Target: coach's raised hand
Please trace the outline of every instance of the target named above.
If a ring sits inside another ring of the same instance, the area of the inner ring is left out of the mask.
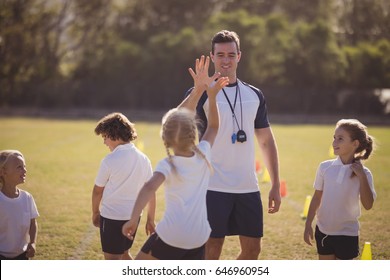
[[[199,90],[202,94],[209,87],[211,83],[217,79],[220,75],[220,73],[214,73],[214,75],[210,77],[208,73],[210,61],[210,57],[209,56],[205,57],[203,54],[200,59],[196,59],[195,64],[195,71],[191,68],[189,68],[189,71],[194,81],[194,89]]]

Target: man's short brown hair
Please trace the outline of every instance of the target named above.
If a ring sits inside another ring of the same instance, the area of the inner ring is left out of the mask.
[[[237,49],[237,53],[240,53],[240,41],[239,37],[237,33],[233,31],[223,30],[222,30],[217,33],[216,33],[212,39],[212,54],[214,54],[215,44],[218,43],[227,43],[234,42],[236,45]]]

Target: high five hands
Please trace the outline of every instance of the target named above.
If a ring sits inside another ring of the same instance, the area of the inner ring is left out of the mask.
[[[229,79],[227,77],[223,77],[219,78],[221,74],[219,72],[215,73],[210,77],[208,73],[210,61],[210,57],[202,55],[200,59],[196,59],[195,64],[195,71],[191,68],[188,69],[194,81],[194,88],[200,92],[209,91],[211,90],[211,93],[218,93],[218,91],[229,83]],[[218,80],[215,85],[216,86],[215,90],[212,90],[212,84],[217,78]]]

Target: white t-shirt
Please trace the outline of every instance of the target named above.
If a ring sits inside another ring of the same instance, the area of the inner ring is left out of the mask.
[[[152,167],[149,159],[131,143],[118,146],[102,160],[94,185],[105,188],[103,194],[100,209],[101,216],[109,219],[118,220],[129,220],[138,194],[146,181],[149,180],[152,174]]]
[[[234,110],[237,121],[233,119],[231,108],[222,90],[218,93],[216,98],[220,119],[220,124],[217,136],[212,147],[212,162],[215,173],[210,178],[209,190],[230,193],[247,193],[259,191],[256,171],[255,170],[255,138],[254,129],[269,127],[265,98],[260,90],[238,80],[238,83],[230,85],[224,88],[227,96]],[[232,143],[232,134],[238,132],[238,126],[246,133],[247,141],[243,143]],[[209,103],[207,98],[203,106],[205,115],[208,115]],[[241,97],[241,102],[238,94],[235,107],[233,107],[237,89]],[[242,106],[242,115],[241,112],[241,104]]]
[[[315,189],[323,192],[320,206],[317,212],[317,224],[321,232],[330,235],[334,235],[359,236],[359,224],[358,219],[361,215],[360,198],[360,183],[357,176],[351,177],[352,171],[351,164],[344,165],[338,156],[338,159],[325,161],[320,164],[317,172],[314,184]],[[370,188],[373,194],[374,200],[376,197],[376,193],[374,189],[373,178],[369,169],[364,166],[364,171],[367,176]]]
[[[167,158],[159,162],[154,171],[159,172],[165,176],[165,191],[166,209],[163,217],[156,227],[156,231],[160,238],[166,243],[172,246],[184,249],[191,249],[200,247],[208,240],[211,230],[207,219],[206,198],[207,187],[209,181],[210,171],[206,162],[201,156],[195,153],[193,157],[187,157],[173,156],[173,161],[179,175],[179,177],[173,173]],[[206,141],[200,141],[198,147],[209,161],[210,159],[210,144]]]
[[[36,219],[39,215],[35,202],[31,194],[26,191],[19,189],[19,196],[16,198],[10,198],[6,196],[0,191],[0,254],[8,258],[12,258],[21,254],[27,250],[28,243],[30,242],[29,229],[30,229],[31,219]]]

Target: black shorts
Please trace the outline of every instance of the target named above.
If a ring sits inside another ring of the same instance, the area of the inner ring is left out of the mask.
[[[100,234],[102,249],[103,252],[111,254],[122,254],[126,251],[130,249],[133,243],[134,239],[136,235],[135,231],[133,240],[128,239],[127,237],[122,234],[122,228],[124,224],[128,220],[114,220],[106,218],[100,216]]]
[[[6,257],[2,255],[0,255],[0,260],[29,260],[29,258],[27,256],[27,252],[23,252],[23,253],[15,257],[11,258]]]
[[[205,244],[200,247],[192,249],[184,249],[172,246],[167,244],[159,237],[157,233],[153,233],[148,239],[140,250],[144,253],[149,255],[150,251],[152,256],[160,260],[205,260]]]
[[[346,260],[350,260],[356,258],[359,254],[359,236],[331,235],[327,235],[322,233],[319,229],[317,225],[315,231],[315,236],[317,248],[318,255],[335,255],[337,259]]]
[[[207,191],[207,204],[208,220],[212,230],[210,237],[217,238],[222,238],[231,235],[240,235],[249,237],[260,238],[263,236],[263,212],[260,192],[246,193],[228,193],[212,191]]]

